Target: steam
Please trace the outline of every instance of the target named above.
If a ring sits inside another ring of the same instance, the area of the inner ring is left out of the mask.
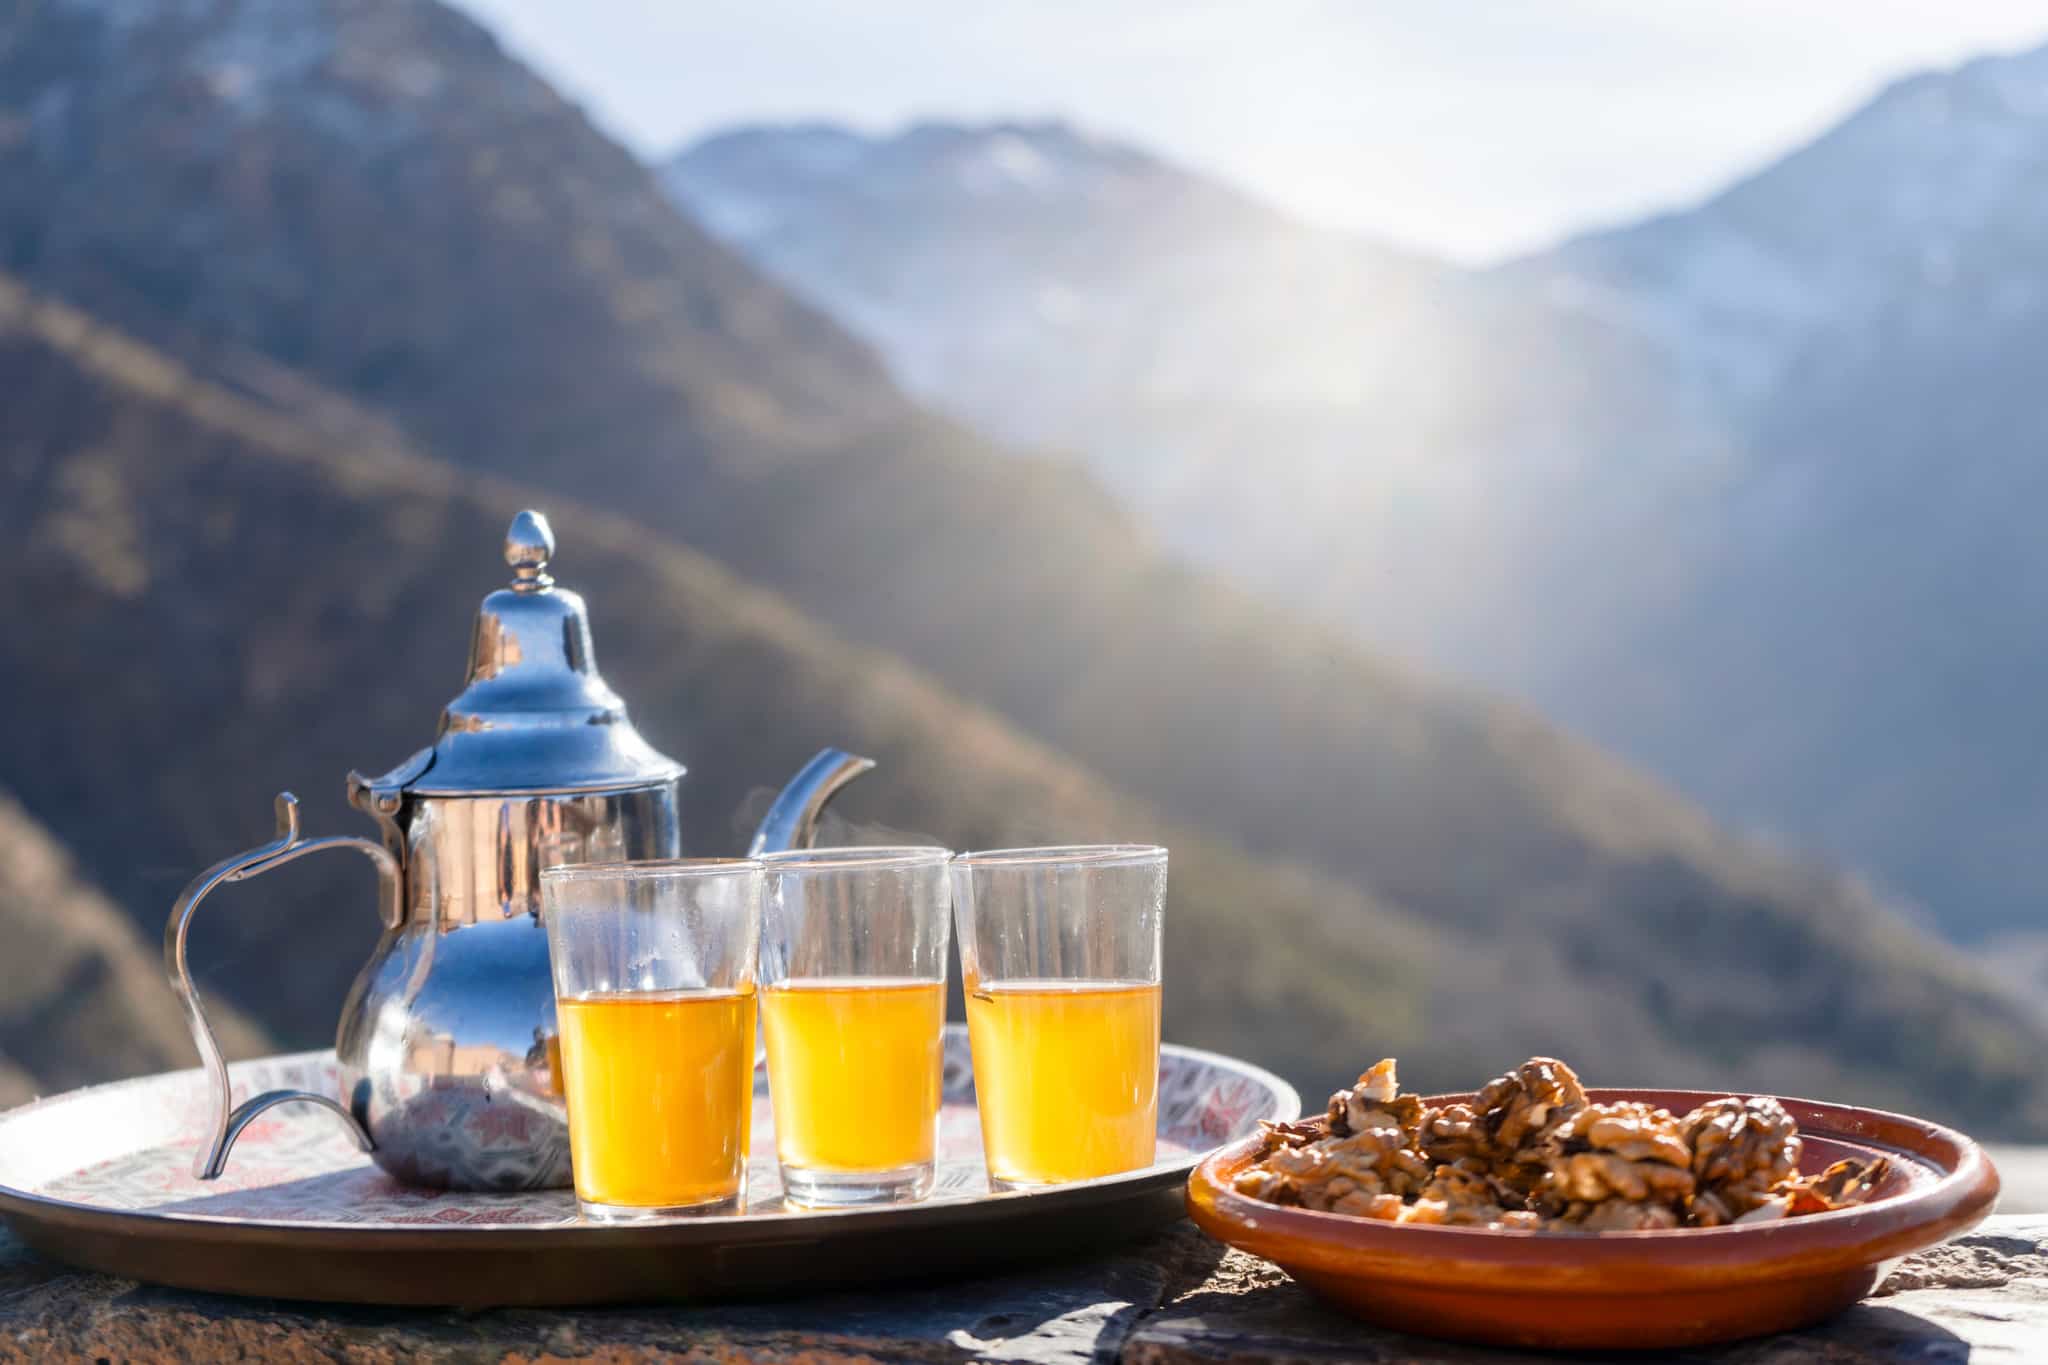
[[[829,807],[817,820],[815,845],[823,847],[890,846],[921,846],[952,847],[948,840],[929,833],[879,822],[851,820]],[[777,788],[758,786],[749,791],[736,808],[731,819],[732,829],[742,849],[747,845],[776,798]]]

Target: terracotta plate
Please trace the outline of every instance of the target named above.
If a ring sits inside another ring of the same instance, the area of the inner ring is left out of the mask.
[[[424,1191],[398,1185],[350,1147],[326,1113],[297,1105],[270,1111],[245,1131],[221,1180],[202,1184],[189,1174],[206,1089],[196,1069],[71,1092],[0,1115],[0,1211],[26,1243],[46,1254],[87,1268],[199,1290],[303,1299],[454,1306],[563,1305],[768,1293],[969,1271],[1031,1258],[1072,1253],[1178,1220],[1187,1173],[1204,1152],[1254,1131],[1259,1117],[1296,1117],[1299,1097],[1269,1072],[1224,1057],[1169,1045],[1162,1049],[1158,1161],[1147,1169],[1030,1193],[991,1195],[985,1182],[964,1028],[948,1026],[938,1193],[920,1205],[825,1213],[785,1209],[778,1194],[764,1076],[758,1075],[748,1205],[743,1213],[624,1228],[580,1223],[570,1191],[493,1195]],[[305,1053],[234,1065],[235,1099],[280,1086],[336,1093],[332,1053]]]
[[[1841,1105],[1785,1100],[1805,1139],[1803,1168],[1812,1173],[1845,1156],[1887,1155],[1893,1166],[1876,1199],[1864,1206],[1761,1225],[1658,1232],[1564,1234],[1395,1224],[1268,1204],[1234,1193],[1230,1180],[1249,1162],[1254,1142],[1239,1142],[1201,1162],[1191,1177],[1186,1201],[1196,1222],[1218,1239],[1273,1261],[1334,1305],[1372,1322],[1421,1335],[1549,1349],[1668,1348],[1722,1341],[1804,1326],[1850,1306],[1874,1288],[1884,1263],[1973,1227],[1990,1211],[1998,1193],[1998,1176],[1976,1143],[1954,1131],[1918,1119]],[[1642,1100],[1682,1113],[1718,1095],[1705,1091],[1592,1090],[1594,1100]]]

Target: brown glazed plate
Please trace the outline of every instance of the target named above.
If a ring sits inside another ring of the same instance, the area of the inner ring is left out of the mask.
[[[1989,1213],[1998,1195],[1998,1176],[1978,1145],[1958,1132],[1922,1120],[1863,1108],[1786,1099],[1805,1141],[1802,1169],[1815,1173],[1843,1157],[1887,1156],[1892,1167],[1871,1203],[1759,1225],[1671,1231],[1569,1234],[1398,1224],[1269,1204],[1235,1193],[1231,1179],[1251,1160],[1256,1141],[1240,1141],[1202,1161],[1190,1177],[1186,1203],[1196,1223],[1217,1239],[1274,1262],[1334,1306],[1379,1325],[1415,1334],[1503,1345],[1555,1349],[1675,1348],[1737,1339],[1804,1326],[1843,1310],[1871,1291],[1887,1262],[1965,1231]],[[1599,1089],[1588,1091],[1596,1101],[1643,1101],[1682,1113],[1720,1094],[1694,1091]],[[1436,1096],[1432,1104],[1473,1098]]]
[[[764,1076],[757,1072],[748,1198],[743,1212],[622,1227],[582,1223],[569,1190],[477,1195],[416,1189],[397,1184],[348,1144],[329,1114],[308,1106],[280,1106],[245,1129],[220,1180],[202,1184],[190,1174],[207,1096],[200,1071],[170,1073],[69,1092],[0,1115],[0,1211],[22,1241],[49,1257],[98,1271],[192,1289],[270,1297],[387,1304],[559,1306],[774,1294],[972,1272],[1023,1261],[1078,1254],[1179,1220],[1187,1174],[1204,1153],[1255,1131],[1258,1119],[1298,1116],[1296,1092],[1266,1071],[1232,1059],[1168,1044],[1161,1049],[1158,1159],[1146,1169],[1025,1193],[990,1194],[984,1175],[965,1030],[948,1025],[936,1194],[920,1204],[824,1213],[785,1207],[779,1197]],[[331,1052],[264,1058],[230,1067],[235,1098],[282,1087],[337,1093]],[[521,1121],[510,1104],[503,1122]]]

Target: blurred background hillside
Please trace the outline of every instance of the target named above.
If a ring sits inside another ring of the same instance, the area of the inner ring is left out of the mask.
[[[152,948],[173,896],[195,870],[266,835],[271,792],[296,789],[315,832],[357,831],[341,775],[383,770],[429,740],[514,510],[546,507],[561,541],[554,572],[589,597],[601,666],[655,745],[682,758],[690,851],[735,851],[765,788],[829,742],[881,760],[841,801],[846,820],[971,846],[1113,837],[1173,846],[1167,1035],[1271,1064],[1314,1096],[1388,1053],[1424,1088],[1471,1086],[1536,1050],[1565,1055],[1598,1081],[1816,1092],[1946,1117],[1995,1138],[2048,1138],[2048,775],[2046,542],[2034,528],[2047,477],[2048,20],[1994,7],[1937,23],[1843,6],[1732,7],[1722,29],[1588,0],[1501,28],[1462,3],[1404,21],[1310,4],[978,16],[906,1],[864,16],[782,0],[745,13],[532,0],[20,0],[0,5],[0,528],[11,551],[0,645],[0,911],[13,950],[0,977],[0,1098],[190,1062]],[[312,859],[217,899],[193,953],[240,1052],[323,1044],[375,932],[367,875]]]

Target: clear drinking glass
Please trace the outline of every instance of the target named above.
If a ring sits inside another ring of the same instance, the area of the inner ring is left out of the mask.
[[[1161,995],[1160,954],[1168,852],[1156,846],[1100,845],[988,851],[958,855],[951,868],[976,1089],[990,1183],[997,1189],[1026,1188],[1146,1167],[1154,1160]]]
[[[764,874],[760,862],[742,859],[690,859],[552,867],[541,873],[542,899],[554,979],[575,1188],[586,1218],[612,1222],[737,1209],[744,1199],[751,1119],[757,953]]]
[[[761,956],[761,1003],[780,1168],[787,1199],[808,1206],[842,1206],[913,1201],[927,1196],[933,1187],[943,1056],[946,960],[949,932],[948,851],[939,847],[804,849],[763,856],[767,883]]]

